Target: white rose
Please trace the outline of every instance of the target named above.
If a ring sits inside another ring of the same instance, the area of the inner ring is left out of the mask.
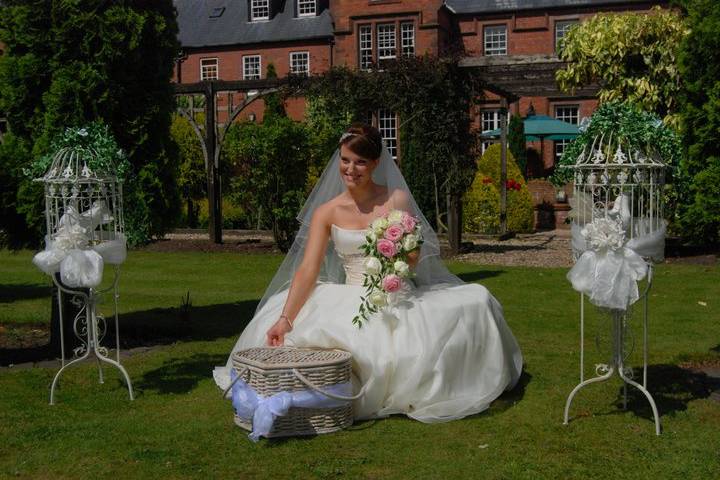
[[[389,224],[387,220],[387,219],[381,217],[377,219],[372,222],[371,227],[373,230],[377,235],[381,235],[388,226]]]
[[[418,239],[416,235],[412,234],[409,234],[404,237],[402,242],[403,248],[407,251],[411,251],[418,247]]]
[[[372,243],[375,243],[377,240],[377,234],[372,229],[368,229],[365,234],[367,239]]]
[[[408,276],[409,274],[409,265],[405,262],[401,260],[399,260],[395,262],[393,266],[395,271],[398,276],[403,277],[403,278]]]
[[[379,259],[375,257],[368,257],[365,262],[365,266],[366,272],[370,275],[375,275],[379,274],[382,269],[382,265]]]
[[[389,214],[387,218],[388,222],[391,223],[400,223],[401,221],[403,216],[403,212],[399,210],[392,210]]]
[[[385,306],[387,303],[387,298],[386,294],[381,291],[376,291],[371,294],[370,293],[369,299],[372,304],[379,307]]]

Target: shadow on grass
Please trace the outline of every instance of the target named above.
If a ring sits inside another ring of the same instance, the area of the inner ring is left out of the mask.
[[[521,401],[524,397],[527,387],[532,379],[532,375],[526,370],[524,369],[517,383],[513,389],[505,392],[493,402],[487,412],[482,412],[478,415],[488,414],[486,415],[495,415],[503,413]]]
[[[147,347],[170,344],[179,341],[210,341],[215,339],[239,336],[251,319],[257,304],[256,300],[234,303],[191,307],[190,313],[186,315],[177,308],[159,308],[122,314],[119,317],[121,349],[125,350],[137,347]],[[59,358],[59,353],[53,351],[48,344],[38,346],[0,349],[0,366],[48,360]],[[100,344],[114,349],[115,341],[115,328],[114,319],[109,314],[109,309],[105,309],[107,325],[107,334]],[[73,346],[66,344],[66,352],[70,352],[81,343],[75,337]]]
[[[146,372],[135,385],[140,392],[151,390],[161,394],[180,394],[189,392],[197,386],[198,382],[211,376],[214,367],[225,363],[227,355],[196,354],[189,357],[178,359],[170,359],[157,369]]]
[[[503,270],[475,270],[477,271],[465,272],[457,274],[458,277],[465,282],[470,283],[493,277],[498,276],[506,272]]]
[[[0,303],[12,303],[16,301],[40,298],[50,298],[52,293],[50,285],[34,284],[0,284]]]
[[[720,389],[720,378],[712,377],[702,372],[683,368],[676,365],[664,364],[648,365],[648,390],[655,400],[660,416],[673,415],[677,412],[687,410],[689,402],[710,397],[713,392]],[[653,415],[649,402],[643,394],[633,386],[628,386],[628,410],[643,418],[653,421]],[[621,386],[615,405],[621,410],[623,390]],[[638,369],[636,381],[642,384],[642,371]]]

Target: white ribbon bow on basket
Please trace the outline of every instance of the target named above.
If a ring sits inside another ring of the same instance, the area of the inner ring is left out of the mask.
[[[610,309],[625,310],[640,298],[637,283],[645,277],[649,266],[644,257],[656,262],[663,260],[666,226],[664,221],[658,230],[642,235],[637,235],[629,241],[625,240],[625,233],[631,222],[626,196],[622,195],[615,200],[615,208],[607,218],[597,218],[582,228],[576,224],[572,224],[572,246],[575,253],[580,255],[567,277],[574,289],[587,295],[591,303],[597,306]],[[637,233],[645,231],[646,222],[639,220],[634,223],[633,230]]]
[[[364,394],[365,386],[357,395],[351,396],[352,384],[349,382],[332,385],[321,389],[314,385],[296,369],[293,369],[293,373],[310,388],[306,390],[282,391],[267,397],[260,395],[241,378],[245,370],[243,369],[239,374],[232,368],[230,373],[232,381],[223,394],[223,398],[232,389],[232,404],[238,416],[247,420],[252,420],[253,431],[247,436],[256,443],[262,435],[267,437],[277,417],[286,415],[291,408],[332,408],[341,406],[352,400],[356,399]]]

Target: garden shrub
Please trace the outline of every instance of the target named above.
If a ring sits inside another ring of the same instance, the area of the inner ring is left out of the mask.
[[[464,218],[464,231],[468,233],[495,233],[499,232],[500,198],[501,144],[494,144],[489,147],[478,162],[478,170],[472,185],[463,198]],[[532,231],[534,222],[534,212],[532,198],[522,174],[511,152],[507,151],[507,227],[509,231],[518,232],[525,232]]]

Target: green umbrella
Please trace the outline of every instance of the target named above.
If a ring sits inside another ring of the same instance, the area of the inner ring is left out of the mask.
[[[574,139],[579,135],[578,126],[543,115],[528,115],[523,122],[526,141],[536,141],[545,139],[552,140],[570,140]],[[499,138],[501,134],[501,129],[497,129],[485,131],[480,135],[484,138]]]
[[[544,143],[542,140],[546,139],[555,141],[560,140],[573,140],[579,135],[578,126],[570,123],[555,119],[545,115],[528,114],[523,122],[526,141],[541,141],[541,150],[540,155],[544,159]],[[481,134],[481,138],[499,138],[501,134],[501,129],[485,131]]]

